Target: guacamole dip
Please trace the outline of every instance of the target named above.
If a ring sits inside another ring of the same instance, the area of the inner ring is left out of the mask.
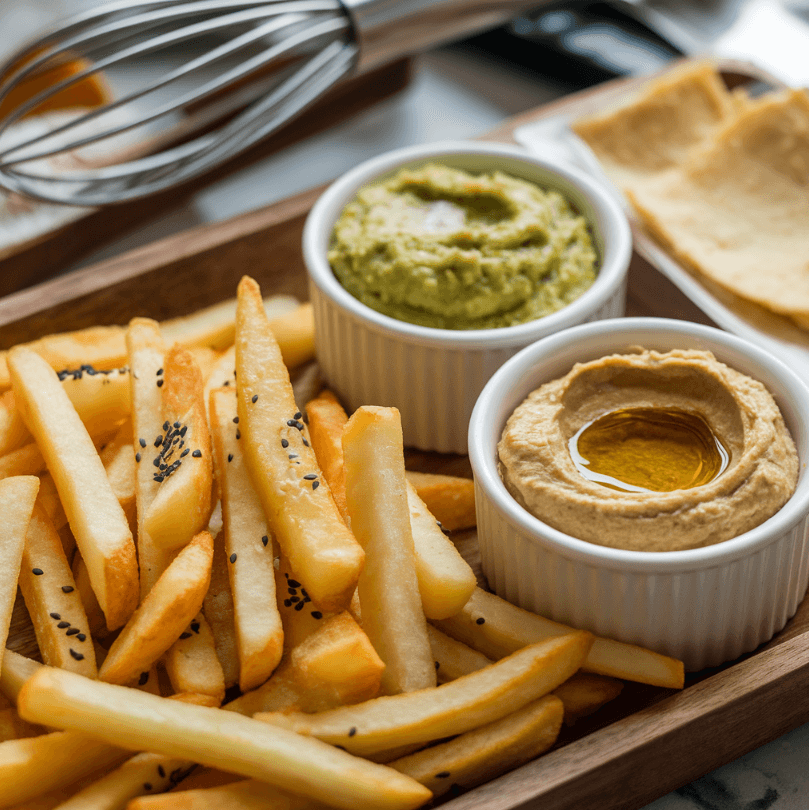
[[[336,277],[351,294],[371,308],[396,319],[425,326],[452,329],[472,329],[504,327],[543,317],[567,305],[591,286],[596,276],[597,256],[584,218],[577,214],[561,194],[500,172],[478,176],[438,164],[403,170],[391,178],[363,187],[336,222],[328,257]]]

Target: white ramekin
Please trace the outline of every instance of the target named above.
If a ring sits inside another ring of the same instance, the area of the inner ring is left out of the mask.
[[[809,511],[809,390],[793,371],[769,353],[736,336],[698,324],[654,318],[626,318],[582,325],[546,338],[520,352],[497,371],[481,393],[470,422],[469,437],[470,458],[475,476],[478,533],[483,570],[492,589],[507,600],[555,620],[680,658],[690,672],[731,660],[769,640],[794,614],[806,590],[809,573],[807,554],[807,515]],[[607,548],[582,541],[549,527],[520,506],[507,491],[497,470],[497,445],[508,417],[530,392],[543,383],[565,375],[576,364],[635,347],[664,351],[676,348],[710,350],[720,361],[762,382],[775,397],[794,440],[801,461],[797,491],[779,512],[756,528],[725,542],[697,549],[658,553]]]
[[[400,149],[369,160],[343,175],[324,192],[311,211],[303,231],[303,255],[309,275],[316,330],[317,357],[328,383],[351,410],[365,404],[396,406],[401,412],[405,444],[427,450],[466,453],[468,421],[478,395],[494,371],[520,349],[545,336],[576,324],[623,315],[627,269],[631,255],[631,236],[626,217],[609,193],[576,169],[553,165],[513,145],[479,142],[443,142]],[[412,325],[376,312],[349,294],[335,277],[326,258],[334,224],[360,187],[405,167],[414,167],[433,161],[479,173],[497,169],[562,192],[589,221],[600,258],[599,275],[591,288],[564,309],[536,321],[499,329],[456,331]]]

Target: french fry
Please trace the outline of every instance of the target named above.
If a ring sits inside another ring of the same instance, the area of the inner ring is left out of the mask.
[[[130,802],[125,810],[220,810],[224,808],[231,810],[265,810],[269,808],[276,810],[327,810],[328,805],[284,792],[273,786],[254,780],[241,780],[223,786],[169,793],[161,796],[145,796]]]
[[[2,666],[5,647],[17,590],[17,585],[24,553],[26,534],[34,507],[39,486],[39,480],[31,475],[4,479],[0,483],[0,566],[0,666]]]
[[[36,476],[46,471],[47,463],[36,443],[32,442],[8,453],[0,458],[0,480],[16,476]]]
[[[439,527],[436,520],[411,484],[407,482],[407,500],[414,543],[416,570],[420,595],[425,615],[430,619],[439,619],[452,616],[462,609],[475,589],[477,581],[473,571],[452,542]]]
[[[549,693],[576,672],[585,658],[592,643],[592,636],[584,631],[543,641],[525,648],[484,669],[432,689],[381,697],[359,704],[310,715],[297,713],[257,713],[254,718],[341,746],[353,753],[365,755],[415,743],[423,743],[463,733],[496,720]]]
[[[129,421],[121,426],[112,441],[101,450],[100,456],[113,492],[124,512],[131,530],[137,533],[136,496],[136,482],[137,468],[135,460],[135,450],[133,446],[132,425]]]
[[[90,583],[88,572],[80,553],[76,553],[71,568],[75,585],[86,614],[91,636],[95,638],[102,638],[108,633],[105,618]]]
[[[484,668],[494,662],[481,653],[443,633],[432,625],[428,625],[428,632],[432,652],[436,665],[436,670],[439,683],[445,683]]]
[[[45,511],[57,531],[59,531],[68,524],[67,517],[62,506],[55,484],[52,477],[49,473],[44,473],[39,476],[40,480],[40,486],[38,496],[38,500],[40,504]]]
[[[222,669],[226,689],[238,683],[239,667],[233,601],[230,589],[228,562],[224,544],[224,534],[220,531],[214,538],[214,546],[210,585],[203,602],[203,613],[210,627],[214,640],[216,653]]]
[[[225,692],[225,684],[223,670],[216,653],[214,638],[208,623],[202,614],[198,613],[190,623],[187,628],[171,646],[164,657],[164,665],[175,693],[190,694],[206,697],[205,705],[221,705]]]
[[[0,396],[0,457],[23,446],[31,441],[31,436],[16,406],[13,392],[6,390]]]
[[[116,639],[99,671],[99,678],[112,683],[125,684],[134,680],[160,657],[186,629],[199,611],[209,583],[213,543],[208,532],[201,532],[175,558],[148,594]]]
[[[42,508],[36,503],[28,525],[19,583],[35,632],[40,652],[45,664],[64,668],[95,679],[97,673],[95,656],[87,618],[59,537]]]
[[[447,531],[452,531],[475,527],[476,521],[474,483],[471,479],[445,475],[407,471],[407,477],[428,509]]]
[[[130,414],[130,376],[128,370],[116,369],[105,372],[88,372],[82,368],[62,378],[62,385],[91,437],[95,438],[108,432],[110,427],[128,418]]]
[[[205,382],[203,394],[205,404],[208,414],[210,405],[210,398],[212,391],[225,387],[233,387],[235,391],[236,382],[235,369],[235,346],[231,346],[219,358],[207,376]]]
[[[321,711],[370,699],[378,694],[384,665],[364,632],[346,611],[323,621],[315,632],[289,652],[271,678],[262,686],[237,698],[226,705],[228,710],[250,715],[258,712],[295,710],[308,712]]]
[[[235,625],[239,663],[239,686],[242,691],[248,691],[264,683],[278,664],[284,649],[284,634],[276,601],[276,588],[273,549],[265,516],[244,462],[238,424],[236,389],[223,388],[212,392],[210,403],[211,429],[215,454],[215,466],[222,506],[226,554],[229,561],[229,576],[234,608]]]
[[[268,782],[293,793],[350,810],[361,807],[371,810],[408,810],[417,808],[432,796],[429,790],[392,769],[357,758],[333,746],[229,712],[172,701],[123,687],[87,679],[69,672],[44,667],[25,683],[18,699],[18,712],[28,722],[41,722],[43,717],[52,725],[79,731],[89,731],[111,744],[137,750],[148,746],[153,752],[185,759]]]
[[[243,435],[245,459],[269,524],[292,568],[305,584],[313,600],[322,610],[335,611],[344,607],[351,598],[364,561],[363,551],[343,522],[306,438],[280,351],[265,314],[258,285],[245,276],[239,284],[237,313],[236,346],[240,427]]]
[[[16,705],[19,693],[26,680],[38,671],[43,665],[6,648],[3,657],[0,661],[0,691],[12,704]]]
[[[343,447],[345,462],[346,499],[353,532],[365,551],[365,566],[358,582],[359,599],[363,609],[363,628],[385,664],[382,680],[383,693],[392,694],[414,691],[436,685],[436,677],[418,585],[405,478],[401,422],[398,409],[364,406],[356,411],[346,425],[343,434]]]
[[[162,441],[160,448],[151,447],[149,453],[143,457],[144,463],[148,458],[159,487],[144,516],[143,527],[155,545],[167,549],[181,548],[196,534],[206,527],[211,513],[212,459],[210,439],[203,399],[203,384],[199,370],[187,350],[174,346],[165,356],[164,371]]]
[[[286,367],[292,369],[314,358],[315,354],[315,336],[313,308],[311,303],[304,303],[294,310],[273,318],[268,315],[270,326],[277,341]]]
[[[157,492],[159,485],[155,478],[155,469],[151,460],[163,438],[163,413],[161,387],[157,385],[163,372],[165,350],[158,323],[150,319],[136,318],[130,322],[126,335],[129,365],[131,372],[131,408],[134,442],[137,446],[135,487],[137,522],[137,542],[140,571],[140,598],[143,599],[169,564],[173,556],[172,552],[156,545],[144,527],[144,518]]]
[[[450,618],[435,622],[435,626],[443,632],[494,659],[500,658],[539,640],[576,631],[565,625],[554,622],[522,609],[478,587],[460,613]],[[682,688],[684,683],[684,671],[682,662],[637,646],[597,637],[582,668],[586,671],[617,678],[670,688]]]
[[[41,735],[45,730],[40,726],[31,724],[21,719],[14,708],[10,707],[8,708],[0,708],[0,742],[13,739],[21,739]]]
[[[134,544],[125,515],[113,493],[102,464],[89,435],[54,372],[41,357],[29,349],[17,347],[10,351],[8,359],[16,401],[46,461],[57,488],[70,525],[88,569],[91,582],[110,629],[121,627],[137,605],[138,570]],[[92,501],[85,496],[93,494]]]
[[[348,524],[348,512],[346,507],[344,458],[342,444],[342,434],[349,417],[331,390],[323,390],[318,397],[305,404],[309,425],[310,440],[319,465],[332,492],[336,504],[344,520]]]
[[[589,673],[579,672],[574,675],[554,691],[555,695],[561,699],[564,705],[564,723],[569,726],[574,724],[579,718],[589,715],[608,702],[618,697],[623,688],[623,682],[613,678]]]
[[[461,735],[450,741],[438,744],[390,763],[390,767],[410,776],[430,789],[438,797],[454,790],[473,787],[522,765],[548,750],[555,742],[562,724],[563,706],[558,697],[547,695],[496,721]]]
[[[116,768],[76,793],[69,799],[59,806],[59,810],[119,810],[131,799],[149,792],[161,793],[179,782],[181,774],[186,773],[189,766],[186,760],[165,757],[158,754],[142,753],[128,759]]]
[[[206,380],[223,353],[206,347],[189,347],[187,350],[192,357],[200,373],[202,380]]]
[[[243,777],[213,768],[209,768],[196,766],[193,772],[181,781],[173,790],[174,795],[189,790],[209,788],[231,783],[235,781],[243,781]]]

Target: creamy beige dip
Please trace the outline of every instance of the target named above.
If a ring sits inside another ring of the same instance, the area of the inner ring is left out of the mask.
[[[643,551],[669,551],[700,547],[721,542],[756,527],[777,512],[792,495],[797,482],[798,460],[796,449],[773,397],[763,385],[717,361],[710,352],[678,350],[665,353],[638,349],[636,353],[609,356],[575,366],[566,376],[546,383],[530,394],[509,418],[498,446],[500,473],[509,491],[521,505],[545,523],[574,537],[604,546]],[[616,490],[586,479],[575,466],[569,444],[578,431],[601,416],[625,408],[655,408],[685,411],[702,417],[730,454],[727,467],[708,484],[667,492],[632,492]]]

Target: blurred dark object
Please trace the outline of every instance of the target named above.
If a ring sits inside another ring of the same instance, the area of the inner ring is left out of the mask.
[[[484,55],[511,62],[553,81],[561,82],[573,90],[584,88],[619,76],[646,74],[660,69],[668,62],[683,55],[681,51],[642,23],[606,3],[556,2],[515,18],[510,25],[466,40],[460,47]]]

